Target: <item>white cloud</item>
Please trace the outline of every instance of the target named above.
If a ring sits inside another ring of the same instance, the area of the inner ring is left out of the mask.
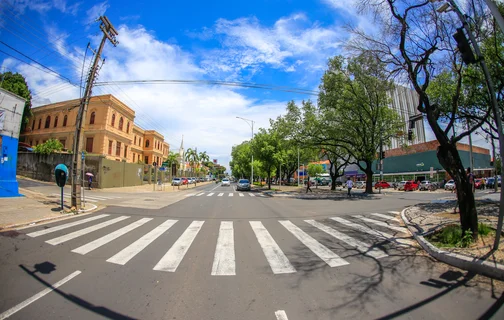
[[[96,4],[86,11],[86,18],[84,22],[86,23],[90,23],[96,20],[97,19],[106,12],[106,10],[110,7],[106,0],[105,1],[100,3]]]
[[[53,0],[53,7],[57,9],[64,13],[68,13],[72,15],[76,15],[78,11],[79,7],[82,3],[83,2],[77,2],[70,6],[67,6],[67,1],[65,0]]]

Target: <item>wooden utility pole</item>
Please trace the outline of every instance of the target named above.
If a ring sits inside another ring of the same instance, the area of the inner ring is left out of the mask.
[[[71,182],[72,186],[72,191],[71,204],[77,210],[79,210],[81,206],[81,184],[79,181],[79,173],[81,172],[82,162],[81,155],[83,140],[83,133],[82,129],[90,97],[91,97],[92,89],[97,72],[99,62],[103,48],[107,39],[115,46],[119,43],[116,39],[118,33],[106,16],[102,16],[98,19],[101,21],[100,28],[104,34],[90,70],[85,91],[80,103],[76,124],[73,147],[72,168],[71,166],[72,178]]]

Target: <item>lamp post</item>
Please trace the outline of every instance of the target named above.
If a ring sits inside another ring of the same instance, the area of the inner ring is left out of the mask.
[[[253,129],[255,121],[241,117],[237,116],[236,118],[243,120],[251,127],[251,144],[253,139],[254,133],[254,129]],[[251,176],[250,183],[253,184],[253,158],[253,152],[250,153],[252,153],[251,162]]]

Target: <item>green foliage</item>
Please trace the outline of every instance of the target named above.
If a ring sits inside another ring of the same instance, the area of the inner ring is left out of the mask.
[[[487,235],[491,232],[493,231],[491,227],[483,223],[479,223],[478,226],[478,234],[482,236],[486,236]]]
[[[63,149],[63,145],[62,144],[59,140],[54,139],[50,139],[45,142],[45,143],[35,146],[34,151],[35,153],[46,154],[50,154],[55,152],[59,152]]]
[[[463,247],[465,248],[470,246],[470,245],[473,241],[472,231],[468,230],[467,229],[464,233],[464,235],[457,244],[459,247]]]
[[[323,166],[319,164],[309,164],[307,168],[307,169],[309,176],[314,177],[315,177],[320,174],[324,172]]]
[[[272,170],[276,168],[279,164],[279,160],[281,159],[280,152],[280,139],[277,131],[272,129],[268,130],[261,128],[254,138],[251,148],[255,159],[261,161],[262,167],[266,174],[268,178],[269,182],[271,177]],[[271,187],[270,182],[268,186],[270,189]]]
[[[450,225],[445,227],[440,231],[433,234],[427,237],[434,244],[439,247],[469,247],[473,242],[473,235],[471,230],[466,230],[464,234],[462,234],[462,228],[458,225]],[[487,226],[483,224],[479,225],[480,234],[485,235],[489,233],[491,229]]]
[[[21,74],[9,72],[0,73],[0,78],[1,88],[11,92],[27,100],[24,107],[21,125],[21,133],[25,130],[26,126],[28,123],[29,119],[32,115],[31,108],[32,104],[31,103],[32,96],[25,79]]]

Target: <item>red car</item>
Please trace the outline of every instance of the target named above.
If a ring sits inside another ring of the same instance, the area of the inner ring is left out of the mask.
[[[380,181],[375,184],[375,189],[381,188],[383,189],[392,187],[390,185],[390,184],[385,181]]]
[[[182,185],[187,185],[188,183],[188,179],[186,177],[182,177],[181,180],[182,181]]]
[[[485,186],[483,182],[482,184],[482,179],[475,179],[474,181],[474,185],[475,189],[484,189]]]
[[[419,186],[416,182],[412,181],[407,181],[404,186],[404,191],[413,191],[418,190]]]

